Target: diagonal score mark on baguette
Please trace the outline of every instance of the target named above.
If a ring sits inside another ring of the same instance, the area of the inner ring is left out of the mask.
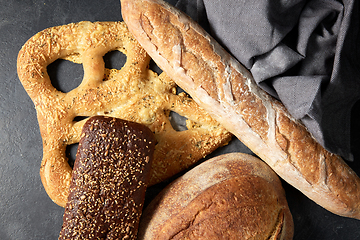
[[[148,127],[153,131],[158,142],[155,148],[154,159],[150,176],[150,185],[158,183],[184,170],[217,148],[229,142],[232,135],[213,119],[190,98],[184,93],[176,94],[176,85],[164,72],[159,76],[148,68],[150,59],[146,52],[132,36],[123,22],[79,22],[45,29],[28,40],[21,49],[18,56],[18,72],[19,78],[25,89],[34,103],[37,113],[41,135],[43,140],[43,158],[40,170],[41,179],[45,189],[52,200],[61,206],[65,206],[67,199],[72,170],[68,163],[66,155],[66,147],[79,142],[82,128],[87,119],[80,121],[73,120],[78,116],[87,117],[98,115],[106,115],[140,123]],[[47,65],[58,59],[66,59],[83,65],[84,76],[80,85],[69,92],[65,93],[55,89],[47,72]],[[106,52],[118,50],[126,55],[127,59],[125,64],[120,70],[114,69],[106,69],[103,58]],[[171,125],[169,115],[171,111],[187,118],[185,131],[176,131]]]
[[[292,118],[283,105],[271,97],[256,85],[250,73],[228,53],[207,33],[195,22],[177,9],[167,3],[160,0],[121,0],[122,15],[130,30],[140,43],[159,66],[204,109],[220,123],[238,138],[279,174],[285,180],[321,206],[338,215],[360,219],[360,179],[356,174],[340,157],[325,150],[312,136],[300,122]],[[177,50],[173,51],[175,45]]]

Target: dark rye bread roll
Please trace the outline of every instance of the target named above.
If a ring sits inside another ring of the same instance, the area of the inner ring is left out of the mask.
[[[114,118],[98,116],[89,119],[84,125],[74,166],[68,199],[63,218],[63,225],[58,239],[136,239],[139,221],[142,211],[152,158],[156,141],[151,131],[143,125]]]
[[[140,222],[138,239],[154,240],[186,239],[293,239],[293,221],[280,180],[274,172],[261,160],[251,155],[240,153],[231,153],[218,156],[203,163],[181,176],[163,190],[145,209]]]
[[[121,6],[123,18],[130,31],[161,69],[165,72],[183,89],[206,111],[216,120],[270,166],[278,175],[318,204],[331,212],[343,216],[360,219],[360,179],[352,169],[338,156],[327,151],[319,144],[302,124],[291,116],[283,105],[257,86],[250,72],[227,52],[207,33],[194,21],[174,7],[161,0],[121,0]]]

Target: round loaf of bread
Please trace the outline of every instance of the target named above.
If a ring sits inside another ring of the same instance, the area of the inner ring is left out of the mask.
[[[164,189],[144,210],[140,224],[138,239],[270,239],[293,239],[293,220],[286,200],[285,193],[279,178],[263,161],[251,155],[240,153],[230,153],[215,157],[199,165],[176,180]]]

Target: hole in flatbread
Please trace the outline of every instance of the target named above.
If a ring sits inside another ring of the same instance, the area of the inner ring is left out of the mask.
[[[182,116],[177,113],[173,111],[170,111],[169,118],[169,120],[171,124],[174,129],[174,130],[179,131],[184,131],[189,129],[186,126],[186,122],[187,118],[183,116]]]
[[[126,55],[121,52],[122,51],[114,50],[116,51],[111,51],[105,54],[103,58],[105,63],[105,68],[111,69],[115,69],[120,70],[125,64],[127,59]]]
[[[75,122],[79,122],[88,118],[90,117],[87,116],[77,116],[72,120]]]
[[[176,93],[177,95],[183,92],[187,93],[183,90],[183,89],[177,86],[176,89]],[[192,97],[187,94],[187,95],[190,99]]]
[[[159,68],[157,64],[151,59],[149,65],[149,69],[155,72],[160,75],[163,71]]]
[[[66,149],[66,156],[68,159],[68,163],[71,168],[75,167],[74,166],[75,161],[78,147],[79,144],[77,142],[76,144],[72,144],[67,146]]]
[[[48,65],[47,70],[49,76],[52,84],[56,89],[60,91],[65,93],[69,92],[77,87],[81,84],[84,74],[82,65],[66,60],[62,59],[58,59],[52,63]]]

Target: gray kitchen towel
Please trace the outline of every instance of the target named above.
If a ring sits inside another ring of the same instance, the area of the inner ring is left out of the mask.
[[[332,0],[179,0],[175,6],[185,12],[202,26],[227,50],[241,63],[250,70],[259,86],[273,96],[280,100],[294,117],[302,121],[320,144],[330,151],[340,155],[348,160],[353,160],[350,142],[350,128],[351,110],[353,106],[360,98],[360,67],[359,0],[346,0],[342,1]]]

